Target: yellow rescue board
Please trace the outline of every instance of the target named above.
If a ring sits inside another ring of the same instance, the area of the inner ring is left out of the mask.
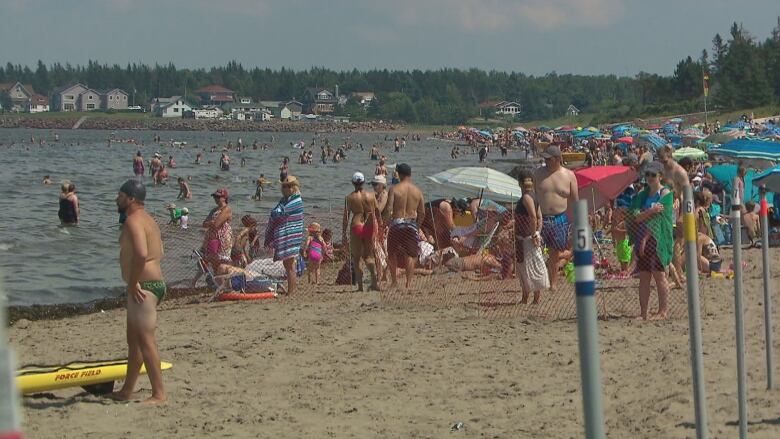
[[[48,366],[32,366],[23,368],[17,372],[16,383],[18,389],[24,394],[28,394],[71,387],[86,386],[105,383],[124,379],[127,372],[127,360],[114,361],[71,363],[66,365]],[[172,368],[172,363],[161,362],[162,371]],[[146,369],[142,365],[141,374],[146,374]]]

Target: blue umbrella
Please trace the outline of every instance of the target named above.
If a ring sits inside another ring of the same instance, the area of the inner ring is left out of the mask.
[[[762,186],[761,185],[766,186],[767,190],[773,192],[780,192],[780,165],[769,169],[755,176],[752,181],[754,185]]]
[[[655,150],[661,147],[667,143],[667,141],[661,137],[652,133],[647,134],[642,134],[637,137],[637,143],[643,144],[648,146]]]
[[[573,136],[573,137],[578,138],[587,138],[595,136],[600,134],[599,132],[595,132],[586,130],[581,130],[583,131],[576,132]]]
[[[780,143],[776,142],[751,139],[742,139],[733,140],[719,147],[710,148],[709,153],[740,159],[755,159],[773,161],[780,161]]]

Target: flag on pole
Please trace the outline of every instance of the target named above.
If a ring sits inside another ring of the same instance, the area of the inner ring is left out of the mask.
[[[703,86],[704,96],[707,97],[709,92],[709,74],[705,72],[703,76]]]

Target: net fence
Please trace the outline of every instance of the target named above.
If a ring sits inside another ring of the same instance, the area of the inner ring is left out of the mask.
[[[576,308],[571,243],[571,226],[562,218],[545,218],[540,230],[528,230],[527,216],[512,203],[500,204],[477,199],[467,201],[474,205],[474,214],[455,211],[451,218],[442,203],[456,203],[447,199],[426,203],[426,217],[418,231],[412,227],[411,236],[390,232],[390,222],[377,221],[371,238],[363,238],[363,244],[370,247],[369,258],[360,258],[354,247],[351,252],[349,241],[357,239],[344,224],[343,210],[304,212],[301,245],[293,266],[297,272],[297,286],[294,294],[280,294],[276,300],[287,301],[320,297],[331,300],[357,291],[361,270],[364,290],[368,291],[374,278],[381,291],[378,296],[383,304],[402,307],[460,307],[472,314],[487,318],[562,320],[576,318]],[[596,278],[598,312],[600,318],[640,316],[640,281],[645,271],[652,278],[648,308],[651,313],[659,308],[658,280],[668,283],[668,318],[685,318],[687,314],[682,236],[672,222],[642,222],[628,209],[608,205],[590,214]],[[159,218],[166,252],[163,264],[164,274],[172,290],[185,294],[194,290],[248,292],[287,290],[286,274],[282,261],[273,261],[274,251],[265,247],[266,229],[270,227],[268,218],[254,217],[248,228],[239,220],[246,214],[234,211],[231,220],[232,240],[220,242],[220,249],[211,248],[201,225],[203,218],[188,218],[188,228],[182,229],[179,219]],[[392,286],[391,260],[400,250],[404,255],[415,254],[410,288],[406,287],[406,259],[400,258],[397,270],[398,285]],[[720,275],[718,264],[705,258],[702,267],[708,264]],[[208,255],[209,251],[220,253],[223,260]],[[718,224],[706,224],[710,229],[725,226]],[[524,281],[527,286],[527,297],[523,292]],[[216,277],[216,282],[209,282],[209,276]]]

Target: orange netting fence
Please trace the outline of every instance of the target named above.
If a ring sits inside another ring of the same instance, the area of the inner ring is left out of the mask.
[[[456,225],[451,231],[436,202],[426,204],[426,219],[415,242],[418,252],[410,288],[405,287],[405,269],[398,269],[398,286],[390,288],[389,252],[408,244],[388,241],[388,228],[380,225],[371,240],[373,248],[371,253],[382,302],[396,306],[413,307],[462,307],[488,318],[533,318],[555,320],[576,318],[576,312],[571,244],[571,227],[552,220],[545,222],[539,237],[532,233],[523,239],[523,229],[515,225],[524,219],[515,214],[515,204],[482,203],[475,216],[463,215],[455,219]],[[673,319],[687,316],[686,290],[678,282],[684,282],[682,241],[670,223],[662,227],[670,230],[655,230],[627,219],[627,210],[606,208],[591,214],[591,221],[599,314],[602,318],[640,315],[639,290],[640,267],[649,264],[652,271],[662,272],[668,281],[668,316]],[[302,264],[295,295],[281,296],[286,300],[324,295],[330,298],[357,291],[356,264],[362,266],[364,287],[367,291],[372,277],[364,259],[359,262],[342,240],[342,212],[306,212],[304,216],[304,243],[308,234],[306,229],[316,221],[325,235],[324,258],[319,268],[318,284],[307,248],[301,251]],[[172,289],[203,288],[206,284],[194,250],[203,250],[202,218],[190,218],[188,229],[182,229],[177,222],[168,224],[161,219],[166,255],[163,264],[164,274]],[[234,259],[230,264],[244,268],[244,279],[267,278],[271,289],[286,288],[282,263],[273,261],[273,253],[262,247],[267,218],[256,218],[257,246],[241,239],[231,252]],[[528,303],[523,303],[522,277],[538,283],[544,270],[553,271],[552,286],[540,289],[539,303],[533,303],[534,293],[529,291]],[[673,253],[672,261],[663,267],[656,255],[664,245]],[[653,313],[658,307],[657,287],[653,281],[648,310]],[[241,213],[233,212],[233,238],[241,234]],[[557,252],[557,264],[548,263]],[[240,268],[226,278],[241,274]],[[640,250],[645,256],[638,259]]]

